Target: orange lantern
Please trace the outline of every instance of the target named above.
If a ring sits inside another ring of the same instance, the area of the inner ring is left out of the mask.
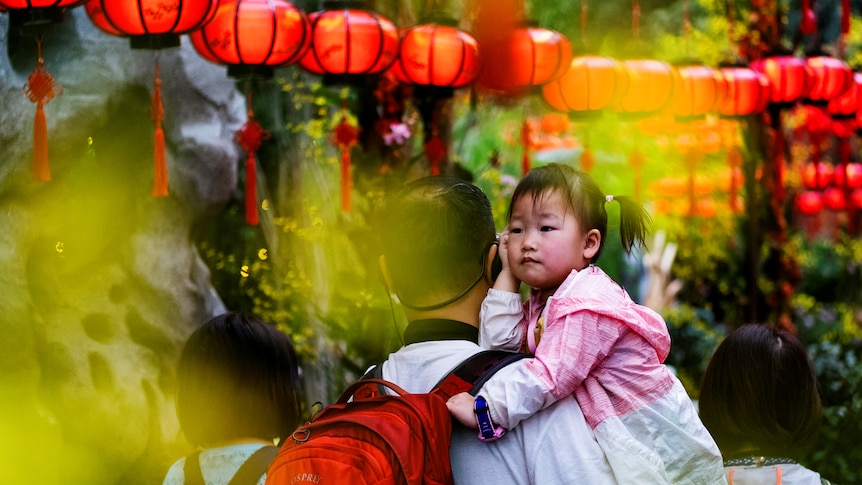
[[[843,210],[847,207],[845,195],[843,190],[835,187],[832,187],[825,190],[823,194],[824,205],[828,208],[835,211],[839,211]]]
[[[350,7],[356,2],[330,1],[323,1],[323,10],[308,14],[312,29],[311,46],[299,62],[300,67],[311,73],[329,76],[348,76],[379,73],[385,70],[395,61],[400,43],[397,28],[390,20],[370,10]],[[347,8],[338,8],[340,4],[348,5]]]
[[[668,111],[678,118],[693,118],[703,116],[715,109],[718,103],[722,101],[727,91],[727,84],[720,72],[707,66],[695,65],[677,67],[674,71],[674,84],[675,88],[673,98],[668,106]]]
[[[561,111],[566,111],[573,115],[596,113],[603,109],[610,107],[619,95],[626,78],[625,70],[620,63],[611,58],[598,56],[582,56],[572,59],[569,68],[563,76],[543,86],[542,93],[544,100],[552,107]]]
[[[569,40],[559,32],[539,27],[533,24],[514,29],[499,42],[487,46],[482,42],[483,51],[493,62],[484,63],[478,82],[482,85],[493,89],[511,93],[533,86],[545,84],[562,76],[568,68],[572,58],[572,49]]]
[[[617,111],[627,114],[635,114],[644,115],[653,113],[658,111],[668,103],[674,91],[674,83],[673,66],[663,61],[645,59],[623,60],[623,65],[627,73],[629,82],[627,91],[622,97],[616,107]]]
[[[806,64],[812,74],[813,79],[812,86],[805,99],[808,103],[827,103],[831,100],[843,94],[853,86],[854,82],[852,69],[842,60],[836,58],[824,56],[815,56],[806,59]]]

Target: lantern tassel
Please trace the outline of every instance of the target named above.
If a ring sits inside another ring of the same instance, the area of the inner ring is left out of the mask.
[[[341,181],[340,185],[341,199],[341,207],[343,211],[347,212],[352,210],[352,204],[351,191],[352,187],[351,172],[351,160],[350,147],[343,147],[341,151]]]
[[[157,197],[164,197],[168,195],[168,180],[165,141],[165,136],[162,124],[164,112],[161,95],[161,81],[158,61],[156,61],[155,69],[154,92],[152,98],[151,115],[155,123],[154,142],[154,179],[152,191],[152,196]]]
[[[352,202],[351,193],[352,189],[351,172],[351,159],[350,150],[358,141],[360,128],[352,125],[348,120],[346,102],[343,102],[341,121],[336,125],[333,133],[335,143],[341,151],[341,179],[340,184],[341,206],[342,210],[346,212],[352,210]]]
[[[732,213],[737,213],[740,211],[739,200],[739,186],[738,173],[742,163],[742,155],[737,147],[734,146],[729,149],[726,155],[728,164],[730,168],[729,206]]]
[[[590,151],[589,145],[585,145],[585,146],[580,156],[580,166],[582,171],[586,173],[590,173],[595,164],[595,157],[591,150]]]
[[[39,181],[49,181],[51,178],[48,156],[47,133],[47,124],[42,103],[38,102],[34,119],[33,144],[33,160],[34,178]]]
[[[532,140],[530,126],[527,120],[525,119],[522,124],[521,133],[521,139],[523,147],[521,170],[522,175],[526,175],[529,171],[531,167],[530,153],[529,152],[532,146]]]
[[[446,148],[441,139],[435,133],[431,139],[425,143],[423,147],[426,157],[429,162],[429,170],[431,176],[438,176],[441,172],[440,167],[441,161],[446,157]]]
[[[850,0],[842,0],[841,5],[842,16],[841,17],[841,33],[845,35],[850,34],[850,27],[851,11]]]
[[[634,177],[634,194],[635,200],[639,201],[642,200],[642,169],[645,164],[645,157],[641,151],[637,148],[635,148],[630,155],[629,160],[629,166],[632,168]]]
[[[256,166],[255,151],[249,151],[245,167],[245,198],[246,220],[247,224],[254,226],[259,224],[259,216],[257,206],[257,187]]]
[[[28,78],[28,83],[24,87],[24,93],[30,101],[36,104],[36,109],[34,117],[33,140],[33,162],[34,178],[38,181],[47,181],[51,179],[48,157],[47,132],[47,123],[43,107],[55,96],[53,77],[44,69],[44,59],[41,52],[41,40],[37,39],[37,67]]]

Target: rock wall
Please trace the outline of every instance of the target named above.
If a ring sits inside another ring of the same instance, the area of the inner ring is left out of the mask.
[[[240,154],[232,139],[245,117],[244,100],[223,68],[200,59],[184,36],[181,47],[162,51],[130,50],[128,40],[97,31],[81,7],[68,11],[64,22],[43,35],[42,47],[46,69],[62,87],[62,93],[45,105],[52,181],[34,182],[31,164],[34,106],[21,91],[36,64],[36,43],[32,37],[19,38],[10,30],[8,15],[0,12],[0,266],[0,455],[0,483],[128,484],[159,483],[170,462],[189,451],[176,422],[173,392],[175,362],[182,342],[197,324],[225,308],[209,282],[209,273],[189,239],[194,227],[233,197]],[[150,195],[153,177],[153,124],[149,116],[155,60],[161,68],[171,196],[157,199]]]

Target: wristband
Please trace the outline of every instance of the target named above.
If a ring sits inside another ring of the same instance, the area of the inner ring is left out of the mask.
[[[505,433],[505,429],[499,426],[495,426],[491,418],[489,407],[485,398],[481,396],[476,396],[474,403],[474,414],[476,415],[479,431],[478,436],[481,441],[493,441],[502,437]]]

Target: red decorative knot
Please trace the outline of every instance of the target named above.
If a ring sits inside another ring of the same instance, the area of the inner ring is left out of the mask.
[[[356,144],[358,141],[358,136],[361,128],[351,125],[347,120],[346,116],[342,116],[341,120],[336,126],[334,130],[334,136],[336,144],[342,149],[349,148]]]
[[[255,120],[252,113],[250,111],[247,122],[235,133],[235,141],[248,153],[256,152],[260,147],[263,141],[271,137],[271,133],[263,128],[262,125]]]
[[[28,78],[28,83],[24,87],[24,91],[30,101],[39,105],[43,105],[47,103],[56,96],[54,89],[54,79],[44,68],[44,59],[40,57],[37,62],[37,68]]]

